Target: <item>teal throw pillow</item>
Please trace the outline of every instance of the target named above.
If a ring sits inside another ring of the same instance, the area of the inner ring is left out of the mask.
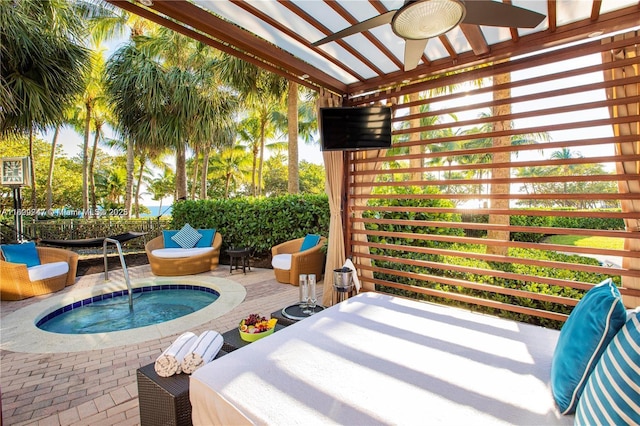
[[[625,324],[609,344],[588,380],[578,404],[575,419],[575,425],[603,425],[607,424],[624,425],[640,424],[640,313],[635,313]]]
[[[320,240],[320,235],[311,234],[307,234],[304,239],[301,246],[300,251],[304,251],[314,247],[317,245]]]
[[[175,241],[171,238],[179,232],[178,230],[164,230],[163,233],[164,248],[181,248],[181,246]]]
[[[589,376],[609,343],[624,324],[626,320],[626,310],[622,302],[620,293],[611,279],[607,279],[587,292],[584,297],[580,300],[561,329],[557,345],[554,352],[551,368],[551,383],[554,399],[563,414],[570,414],[575,411],[581,394]]]
[[[195,246],[195,247],[202,248],[211,247],[213,243],[213,241],[216,231],[215,229],[198,229],[198,231],[202,236],[198,241]]]
[[[39,256],[34,242],[28,242],[20,244],[12,244],[0,246],[4,257],[7,262],[22,264],[26,264],[27,267],[37,266],[41,264]]]
[[[202,237],[202,235],[187,223],[186,223],[181,230],[170,238],[177,243],[180,247],[186,249],[193,248],[196,244]]]

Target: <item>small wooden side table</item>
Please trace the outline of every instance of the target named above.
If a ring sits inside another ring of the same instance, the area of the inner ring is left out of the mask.
[[[239,260],[241,263],[241,267],[244,274],[246,274],[247,267],[250,272],[251,270],[249,261],[251,250],[252,248],[246,247],[244,248],[236,248],[228,249],[227,252],[230,258],[230,274],[234,270],[238,270],[241,268],[238,264]]]

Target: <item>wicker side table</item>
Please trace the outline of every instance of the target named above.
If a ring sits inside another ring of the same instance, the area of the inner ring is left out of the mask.
[[[191,406],[189,398],[189,375],[181,374],[168,377],[159,377],[154,369],[154,362],[137,370],[137,378],[139,399],[140,421],[141,426],[163,425],[188,426],[192,425],[191,416]]]
[[[189,398],[189,374],[179,374],[168,377],[159,377],[154,369],[154,362],[138,369],[137,375],[140,421],[140,426],[156,426],[160,425],[173,426],[192,426],[192,409]],[[217,359],[227,353],[221,350],[216,357]]]

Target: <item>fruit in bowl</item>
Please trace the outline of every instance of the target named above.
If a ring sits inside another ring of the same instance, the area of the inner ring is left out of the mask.
[[[240,322],[239,329],[241,339],[248,342],[253,342],[261,338],[271,334],[275,331],[275,326],[277,322],[276,318],[267,319],[257,314],[251,314]]]

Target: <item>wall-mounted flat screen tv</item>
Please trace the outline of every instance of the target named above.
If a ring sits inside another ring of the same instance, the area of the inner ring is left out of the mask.
[[[322,151],[343,150],[385,149],[391,147],[391,123],[392,113],[390,107],[329,107],[320,109],[320,129],[321,147]]]

